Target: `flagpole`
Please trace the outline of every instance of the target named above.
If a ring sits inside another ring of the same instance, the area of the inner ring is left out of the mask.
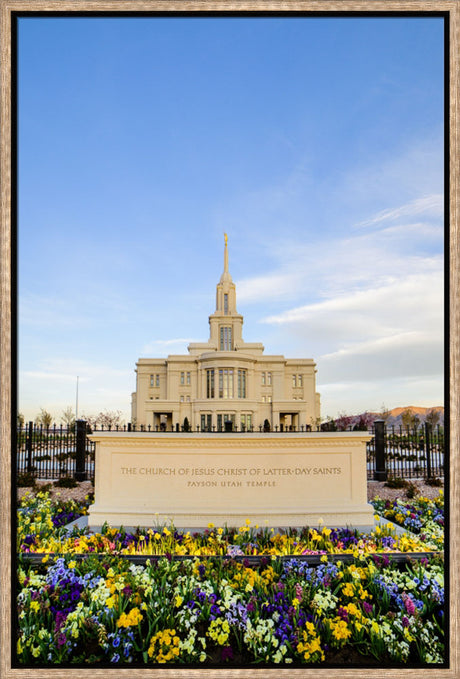
[[[79,380],[79,376],[77,376],[76,393],[76,415],[75,419],[77,422],[78,418],[78,394]]]

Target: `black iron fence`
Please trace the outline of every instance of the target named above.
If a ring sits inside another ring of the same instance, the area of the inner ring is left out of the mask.
[[[36,478],[45,479],[57,479],[70,476],[78,480],[85,480],[94,478],[94,468],[95,444],[87,438],[87,424],[83,421],[79,421],[72,427],[35,425],[32,421],[17,430],[17,474],[29,473]]]
[[[390,478],[416,479],[444,477],[444,428],[439,426],[433,428],[428,422],[418,428],[390,427],[386,428],[383,421],[375,421],[371,431],[373,437],[367,444],[367,479],[384,481]],[[76,425],[70,428],[54,425],[50,427],[38,426],[31,422],[17,430],[17,473],[31,473],[35,478],[54,479],[71,476],[79,480],[94,479],[95,444],[86,437],[91,430],[85,421],[77,421]],[[145,432],[186,433],[183,427],[178,426],[168,429],[129,425],[93,429],[92,431],[131,432]],[[269,433],[276,434],[304,433],[311,432],[311,428],[303,427],[276,428]],[[267,433],[267,429],[260,427],[238,430],[248,433]],[[230,421],[221,431],[239,433],[237,428]],[[196,427],[193,433],[214,433],[217,429]]]
[[[440,426],[433,427],[427,422],[417,428],[393,427],[386,428],[383,421],[375,421],[372,429],[373,437],[367,444],[367,473],[369,479],[380,480],[385,480],[390,477],[406,479],[435,478],[444,477],[445,451],[444,428]]]

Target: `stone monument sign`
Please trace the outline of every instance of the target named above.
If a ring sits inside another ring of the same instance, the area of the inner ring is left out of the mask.
[[[255,433],[219,433],[197,434],[189,433],[99,432],[89,437],[96,442],[95,467],[95,502],[89,509],[89,527],[96,528],[106,522],[112,526],[136,527],[174,524],[178,528],[206,528],[211,522],[217,526],[242,526],[248,520],[259,527],[342,526],[373,527],[373,508],[367,502],[366,443],[372,436],[366,432],[300,433],[279,434]]]

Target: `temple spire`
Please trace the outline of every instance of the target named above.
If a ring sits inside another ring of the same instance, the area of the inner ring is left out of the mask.
[[[227,233],[224,233],[225,246],[224,249],[224,270],[222,275],[220,279],[220,283],[222,283],[226,281],[231,282],[232,280],[229,272],[228,257],[228,238]]]

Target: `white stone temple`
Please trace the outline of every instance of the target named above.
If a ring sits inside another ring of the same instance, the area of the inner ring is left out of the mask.
[[[140,358],[136,365],[136,390],[132,395],[132,422],[138,427],[142,426],[154,431],[183,429],[186,419],[192,431],[223,431],[230,428],[235,431],[258,431],[269,426],[272,431],[304,431],[315,429],[320,420],[320,396],[316,391],[316,366],[313,359],[289,359],[281,355],[264,355],[263,343],[246,343],[242,336],[243,316],[237,312],[235,285],[229,272],[227,236],[225,236],[224,269],[216,290],[216,310],[209,316],[210,334],[208,342],[188,344],[188,355],[170,355],[166,358]]]

